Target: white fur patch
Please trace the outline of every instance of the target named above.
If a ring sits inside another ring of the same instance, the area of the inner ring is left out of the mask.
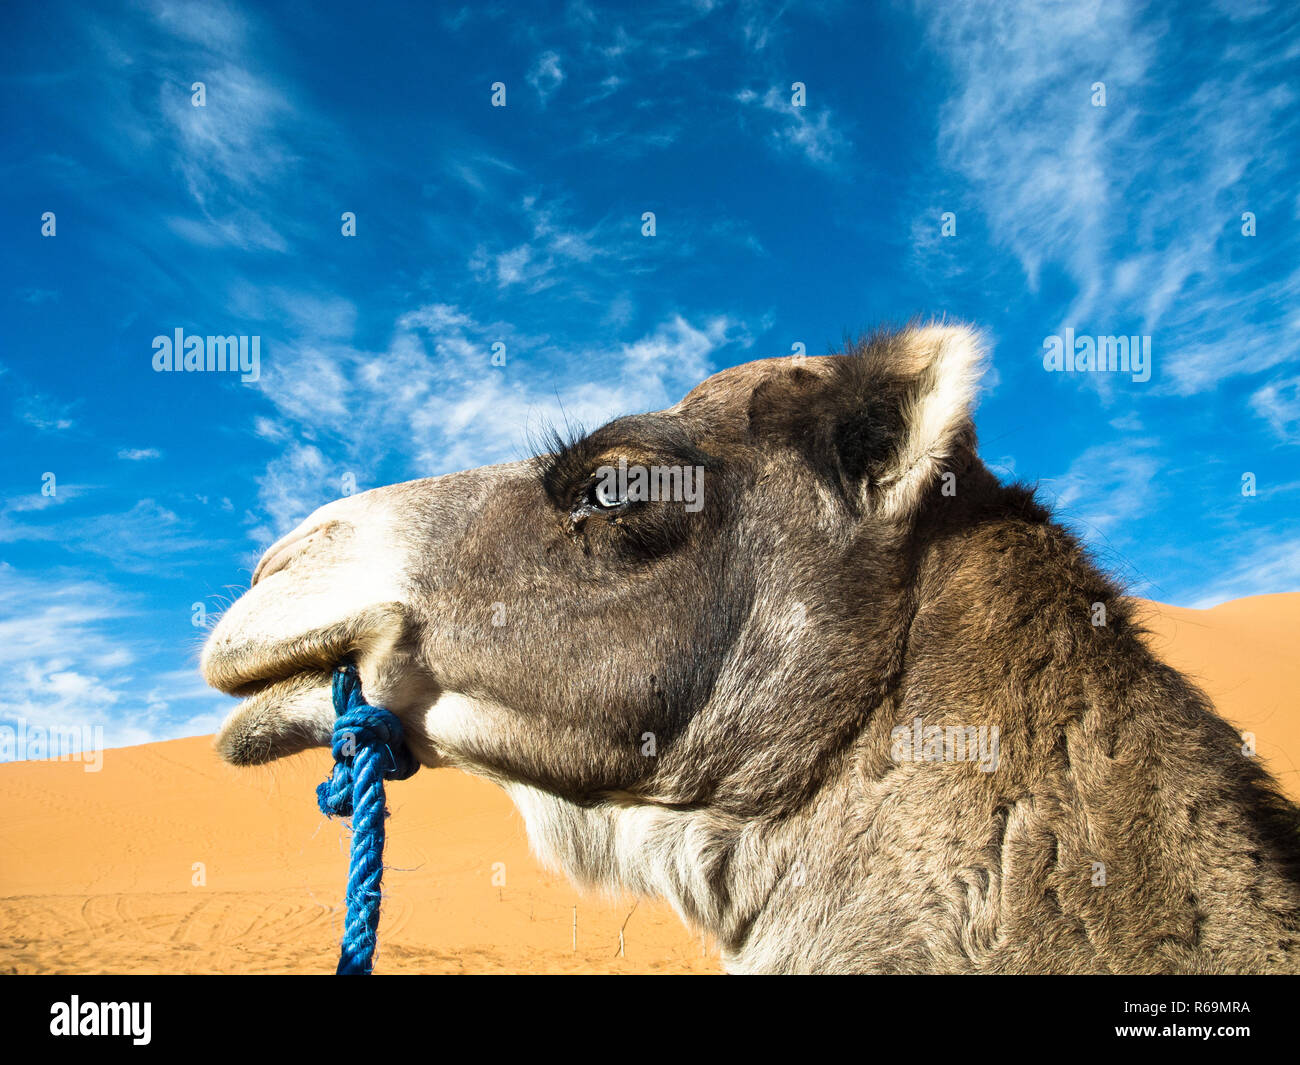
[[[917,397],[904,411],[905,437],[899,449],[897,469],[888,480],[880,509],[887,517],[898,517],[915,508],[939,464],[949,456],[954,439],[969,415],[982,373],[985,350],[981,335],[971,327],[960,325],[930,325],[907,333],[909,348],[915,349],[920,386]]]
[[[439,752],[452,755],[493,749],[493,722],[501,710],[493,704],[451,691],[442,691],[426,713],[424,727],[430,741]]]
[[[581,886],[595,887],[614,894],[626,893],[667,899],[685,922],[695,927],[725,932],[724,900],[719,896],[717,879],[709,875],[733,831],[707,810],[677,810],[652,804],[578,806],[548,792],[517,782],[503,783],[524,819],[532,848],[541,862],[566,874]]]

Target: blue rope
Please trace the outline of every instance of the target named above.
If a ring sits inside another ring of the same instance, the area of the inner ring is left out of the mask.
[[[401,721],[388,710],[365,703],[356,667],[346,663],[335,670],[332,680],[333,705],[336,716],[332,750],[336,762],[330,779],[317,787],[318,808],[327,816],[352,816],[352,834],[344,932],[337,975],[371,974],[379,919],[386,815],[384,781],[410,778],[419,767],[405,742]]]

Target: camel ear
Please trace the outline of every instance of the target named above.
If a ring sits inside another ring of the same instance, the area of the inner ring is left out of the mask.
[[[975,447],[975,433],[970,417],[984,362],[984,343],[978,332],[965,325],[930,325],[901,334],[905,376],[911,377],[911,388],[906,390],[902,415],[902,433],[891,467],[886,469],[875,487],[879,510],[894,519],[918,507],[922,495],[937,481],[947,461],[963,447]]]
[[[948,466],[975,447],[971,410],[982,368],[983,344],[977,331],[961,325],[928,325],[871,336],[850,345],[845,358],[833,359],[825,406],[830,422],[821,433],[823,461],[828,457],[845,497],[860,511],[893,521],[902,520],[915,511]]]
[[[980,335],[969,326],[944,324],[910,327],[898,332],[881,332],[849,344],[844,355],[816,360],[817,366],[806,367],[796,362],[759,384],[751,395],[748,414],[751,432],[785,441],[831,479],[847,503],[857,511],[890,520],[905,520],[939,481],[946,467],[958,465],[975,448],[971,409],[982,370],[984,349]]]

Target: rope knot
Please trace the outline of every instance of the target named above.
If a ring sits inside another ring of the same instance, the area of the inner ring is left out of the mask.
[[[359,747],[365,746],[400,747],[404,740],[404,733],[399,719],[389,711],[370,707],[351,710],[337,717],[334,727],[332,752],[337,762],[354,757]]]

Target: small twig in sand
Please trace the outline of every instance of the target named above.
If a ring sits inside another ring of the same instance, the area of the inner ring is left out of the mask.
[[[639,905],[639,898],[624,921],[619,933],[619,948],[616,957],[625,957],[625,942],[624,933],[628,923]]]

